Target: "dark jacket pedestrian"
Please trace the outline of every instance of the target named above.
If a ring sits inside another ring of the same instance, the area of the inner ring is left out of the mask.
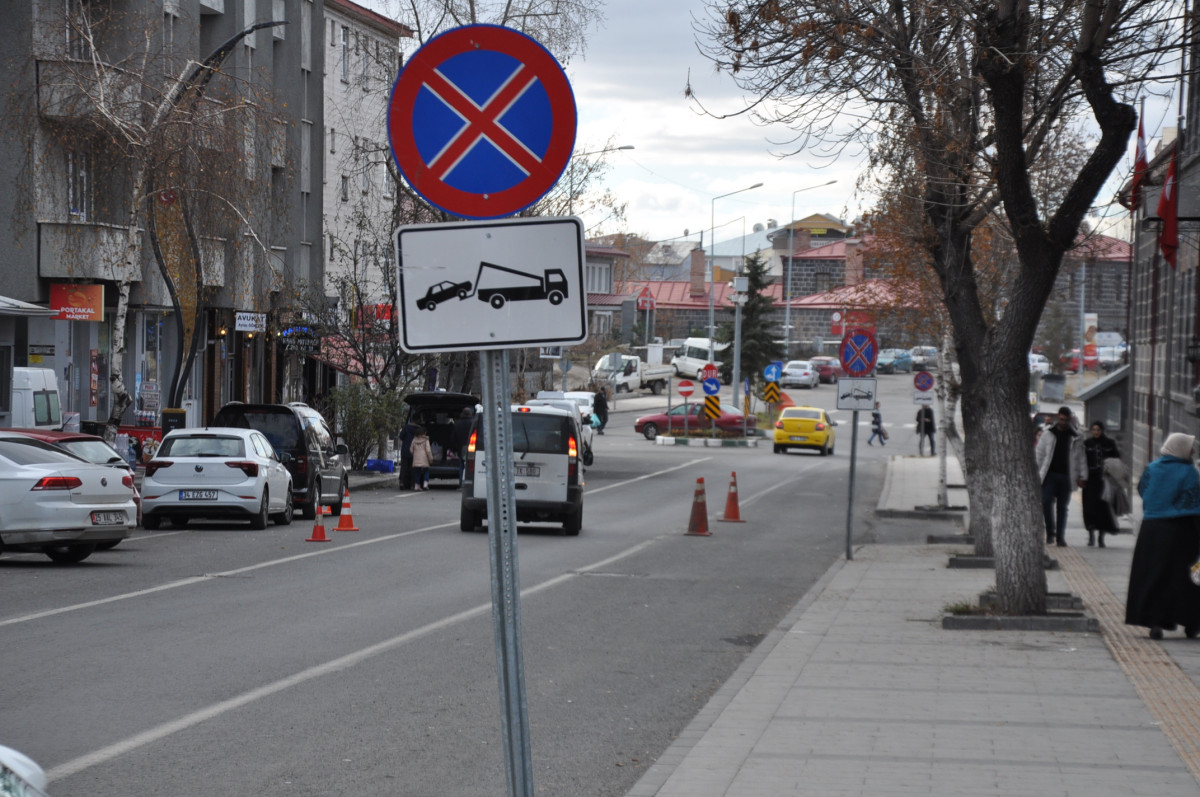
[[[918,446],[919,454],[923,455],[924,442],[926,437],[928,437],[931,456],[936,454],[935,441],[935,420],[934,413],[931,407],[927,406],[922,406],[917,412],[915,421],[917,434],[919,439]]]
[[[597,433],[603,435],[608,421],[608,406],[606,394],[604,389],[600,388],[595,394],[593,404],[593,412],[599,420],[600,424],[597,429]]]
[[[1163,444],[1160,458],[1149,464],[1139,480],[1137,489],[1142,498],[1143,516],[1134,551],[1129,580],[1125,624],[1149,627],[1151,639],[1161,639],[1163,631],[1182,626],[1190,639],[1200,634],[1200,588],[1191,581],[1189,570],[1200,554],[1200,476],[1192,460],[1193,436],[1174,432]]]
[[[1083,443],[1087,469],[1085,476],[1079,483],[1082,490],[1082,502],[1084,523],[1088,533],[1088,546],[1095,545],[1097,532],[1100,548],[1105,547],[1105,535],[1118,532],[1113,508],[1105,497],[1105,460],[1121,458],[1115,441],[1104,434],[1104,425],[1097,420],[1089,426],[1089,435]]]
[[[880,403],[876,402],[873,409],[871,419],[871,426],[872,432],[868,439],[868,445],[873,445],[874,439],[879,439],[881,446],[886,446],[887,434],[883,426],[883,422],[880,407]]]
[[[472,408],[468,407],[463,409],[459,418],[455,419],[451,441],[451,446],[459,460],[459,486],[461,487],[464,479],[465,465],[471,430],[475,414]]]
[[[1086,471],[1080,434],[1072,412],[1068,406],[1059,407],[1055,422],[1047,426],[1038,441],[1035,451],[1035,456],[1042,488],[1042,502],[1047,544],[1055,543],[1060,547],[1066,547],[1065,534],[1071,494]]]
[[[399,490],[411,490],[413,486],[413,478],[412,469],[413,455],[411,449],[412,440],[415,436],[418,426],[410,421],[405,424],[400,433],[398,439],[401,457],[401,466],[399,478]]]

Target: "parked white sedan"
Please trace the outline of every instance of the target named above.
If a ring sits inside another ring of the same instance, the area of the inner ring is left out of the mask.
[[[251,429],[209,427],[171,431],[163,440],[155,455],[146,466],[142,487],[143,527],[152,530],[159,528],[164,518],[177,527],[184,527],[192,519],[248,519],[253,529],[265,529],[269,518],[281,525],[291,524],[294,510],[291,477],[281,458],[262,433]]]
[[[134,502],[134,485],[132,476],[126,472],[90,463],[45,443],[20,434],[0,432],[0,550],[43,553],[55,562],[74,563],[84,560],[102,543],[117,542],[128,537],[136,524],[137,508]]]
[[[788,361],[782,370],[779,380],[780,387],[786,388],[791,387],[806,387],[812,389],[818,387],[820,383],[820,375],[818,370],[810,361]]]
[[[1049,361],[1044,355],[1036,353],[1029,353],[1028,358],[1030,372],[1042,375],[1049,375],[1051,372],[1051,366]]]

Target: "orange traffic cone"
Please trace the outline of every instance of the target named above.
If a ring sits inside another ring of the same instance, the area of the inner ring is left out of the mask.
[[[325,511],[325,507],[318,505],[316,509],[316,516],[312,536],[305,540],[311,542],[327,542],[331,541],[326,536],[323,518]]]
[[[351,532],[361,530],[354,525],[351,510],[350,498],[348,488],[345,489],[341,515],[338,524],[333,531],[347,531]]]
[[[788,394],[781,391],[780,396],[780,400],[777,405],[777,409],[781,410],[785,408],[796,406],[794,402]]]
[[[711,536],[708,527],[704,480],[701,476],[697,482],[688,529],[685,536]]]
[[[738,492],[736,476],[736,472],[731,472],[731,479],[724,514],[719,520],[725,522],[746,522],[740,517],[738,501]]]

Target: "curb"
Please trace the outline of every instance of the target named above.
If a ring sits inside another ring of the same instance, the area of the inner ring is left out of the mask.
[[[1100,633],[1100,623],[1097,618],[1084,615],[1080,612],[1067,612],[1057,613],[1051,612],[1043,616],[985,616],[963,615],[944,615],[942,619],[942,628],[948,630],[995,630],[1044,631]]]
[[[731,439],[717,438],[693,438],[658,436],[654,439],[656,445],[664,446],[681,445],[685,446],[690,445],[708,447],[758,447],[758,438]]]

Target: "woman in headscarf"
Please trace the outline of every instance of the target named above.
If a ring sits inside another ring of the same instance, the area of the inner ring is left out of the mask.
[[[1138,483],[1138,490],[1143,502],[1143,518],[1134,551],[1127,596],[1126,624],[1149,627],[1151,639],[1161,639],[1164,631],[1183,626],[1187,637],[1193,638],[1200,634],[1200,587],[1191,582],[1189,570],[1200,554],[1200,476],[1191,458],[1195,437],[1175,432],[1166,439],[1161,450],[1162,456],[1147,466]]]
[[[1105,535],[1117,533],[1116,521],[1112,507],[1105,498],[1104,480],[1105,460],[1112,458],[1119,459],[1120,455],[1114,440],[1106,435],[1103,423],[1096,421],[1090,424],[1089,433],[1083,444],[1086,459],[1087,473],[1078,481],[1082,491],[1082,502],[1084,523],[1088,533],[1088,546],[1095,546],[1097,531],[1099,535],[1099,547],[1105,548]]]

